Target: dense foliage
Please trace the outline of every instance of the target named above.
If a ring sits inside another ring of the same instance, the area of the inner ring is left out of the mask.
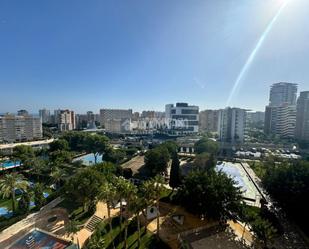
[[[170,157],[170,156],[169,152],[167,148],[163,146],[159,146],[146,152],[145,157],[145,165],[146,167],[149,171],[152,176],[162,173],[165,173],[167,169],[168,164]]]
[[[175,152],[173,155],[171,167],[170,174],[169,184],[172,189],[177,188],[181,183],[180,165],[179,159],[178,158],[178,154]]]
[[[75,174],[72,178],[70,178],[66,184],[66,189],[67,197],[71,200],[80,204],[83,205],[84,210],[94,205],[97,196],[100,190],[100,188],[104,181],[104,176],[100,172],[90,168],[86,168],[81,170]]]
[[[212,170],[210,171],[195,171],[190,173],[185,179],[178,193],[178,199],[182,205],[188,209],[192,213],[205,216],[214,219],[225,220],[230,218],[234,218],[238,215],[241,205],[242,198],[240,189],[235,186],[235,181],[223,173]]]
[[[263,179],[263,183],[266,188],[271,195],[279,204],[282,207],[288,212],[290,216],[295,218],[305,229],[308,234],[307,224],[304,222],[309,220],[309,213],[308,215],[309,204],[307,200],[309,195],[309,162],[303,161],[295,163],[286,163],[280,164],[275,167],[268,168],[268,169]]]
[[[219,150],[219,146],[218,143],[212,140],[207,138],[208,137],[203,137],[203,138],[196,142],[194,146],[195,152],[195,153],[199,154],[203,153],[207,153],[215,155],[217,154]]]

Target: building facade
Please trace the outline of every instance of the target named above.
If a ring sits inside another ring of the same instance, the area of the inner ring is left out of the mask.
[[[265,115],[264,132],[267,134],[272,134],[284,138],[289,138],[294,137],[295,132],[296,120],[296,105],[297,89],[297,85],[293,83],[284,83],[276,83],[272,85],[270,90],[269,105],[265,109]]]
[[[219,139],[221,142],[236,143],[243,143],[244,141],[245,134],[246,118],[246,110],[244,109],[226,107],[228,108],[222,109],[224,110],[219,110],[218,129]]]
[[[196,133],[199,131],[199,107],[197,106],[189,105],[186,103],[176,103],[176,105],[171,104],[167,104],[165,107],[165,117],[168,122],[168,129],[171,134],[178,135],[182,135]]]
[[[303,91],[305,92],[301,92],[299,97],[297,101],[297,105],[296,124],[295,137],[299,140],[309,141],[309,91]]]
[[[39,115],[42,121],[42,123],[50,123],[51,121],[51,119],[50,110],[48,110],[44,108],[44,109],[39,110]]]
[[[29,141],[37,139],[42,139],[42,123],[40,118],[29,115],[19,116],[21,115],[12,115],[8,114],[0,117],[0,141],[3,142]]]
[[[55,116],[58,123],[57,123],[59,131],[68,131],[76,129],[76,120],[74,111],[68,110],[57,110],[57,118],[55,112]]]
[[[218,124],[219,114],[219,110],[204,110],[199,113],[199,130],[202,132],[217,132],[218,130]]]
[[[101,109],[100,112],[100,120],[101,126],[104,126],[106,131],[113,132],[121,132],[122,128],[120,127],[125,127],[127,123],[130,123],[133,115],[132,109]]]

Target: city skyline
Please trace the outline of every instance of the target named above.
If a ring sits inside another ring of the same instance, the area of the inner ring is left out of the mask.
[[[91,110],[97,113],[102,108],[131,108],[135,111],[150,110],[163,111],[166,103],[186,102],[199,106],[200,110],[209,109],[220,109],[228,106],[263,111],[267,104],[269,87],[276,82],[290,82],[298,84],[298,93],[309,89],[309,78],[306,66],[306,59],[309,55],[306,45],[309,29],[305,24],[309,21],[309,2],[304,0],[285,1],[281,0],[259,1],[197,1],[193,3],[182,1],[157,1],[153,3],[136,0],[129,4],[124,2],[120,4],[110,1],[94,1],[86,4],[81,1],[27,2],[7,1],[3,3],[0,12],[0,31],[4,34],[0,51],[2,55],[0,81],[2,95],[0,113],[15,112],[20,109],[26,109],[31,113],[37,113],[40,108],[54,109],[65,108],[81,113]]]

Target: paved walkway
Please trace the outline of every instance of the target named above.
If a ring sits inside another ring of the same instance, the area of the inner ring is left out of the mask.
[[[87,229],[85,228],[87,223],[92,217],[85,223],[84,229],[83,227],[76,235],[64,235],[62,238],[71,240],[73,236],[73,240],[75,244],[79,243],[79,246],[82,247],[87,240],[92,234],[94,232],[91,232]],[[108,218],[107,209],[106,203],[102,202],[98,202],[97,206],[96,207],[96,211],[94,215],[95,215],[103,219],[104,220]],[[119,209],[111,209],[111,217],[113,217],[119,215]]]

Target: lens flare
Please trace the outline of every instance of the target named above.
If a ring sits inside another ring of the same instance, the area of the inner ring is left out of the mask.
[[[244,65],[241,70],[234,84],[227,101],[226,106],[229,106],[236,92],[236,91],[240,86],[240,84],[242,80],[249,68],[257,54],[264,42],[264,41],[270,32],[273,26],[288,3],[288,0],[285,0],[279,9],[276,14],[270,22],[267,27],[262,34],[256,45],[250,54]]]

